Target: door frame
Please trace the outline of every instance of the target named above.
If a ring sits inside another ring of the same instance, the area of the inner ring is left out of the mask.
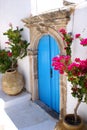
[[[30,43],[28,52],[29,56],[29,85],[27,89],[28,92],[32,94],[32,99],[34,100],[38,98],[38,94],[37,91],[38,87],[37,80],[38,82],[37,69],[37,53],[38,53],[37,49],[38,41],[42,35],[46,34],[50,34],[51,35],[56,39],[59,44],[60,50],[62,55],[63,53],[64,55],[63,49],[64,51],[64,44],[60,35],[58,32],[59,29],[62,28],[66,28],[67,25],[70,19],[70,16],[73,12],[75,8],[75,6],[72,6],[72,9],[71,7],[64,9],[66,8],[61,8],[61,9],[49,12],[35,16],[30,15],[29,17],[22,19],[22,20],[25,24],[25,26],[29,29]],[[66,113],[66,108],[67,90],[66,85],[67,87],[67,80],[65,81],[66,78],[65,78],[63,74],[60,78],[61,82],[60,83],[60,95],[61,93],[60,100],[60,108],[61,112],[60,113],[60,117],[63,117]]]
[[[37,70],[38,72],[37,67],[37,57],[38,53],[37,46],[38,48],[39,39],[44,35],[48,35],[48,34],[52,36],[57,42],[60,50],[60,54],[65,54],[64,48],[64,44],[62,38],[59,33],[51,28],[50,27],[48,31],[48,29],[44,32],[40,33],[42,32],[38,31],[34,32],[34,36],[32,38],[30,43],[31,43],[28,50],[29,60],[29,68],[30,66],[29,75],[30,73],[29,82],[29,87],[30,85],[29,91],[31,94],[32,100],[37,100],[38,98],[38,77],[37,73],[38,75]],[[67,87],[67,81],[66,76],[62,75],[60,75],[60,118],[62,118],[66,113],[66,104],[67,94],[67,90],[66,85]]]

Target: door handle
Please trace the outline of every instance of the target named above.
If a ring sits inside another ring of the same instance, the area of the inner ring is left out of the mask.
[[[53,71],[51,67],[50,69],[50,76],[52,79],[53,75]]]

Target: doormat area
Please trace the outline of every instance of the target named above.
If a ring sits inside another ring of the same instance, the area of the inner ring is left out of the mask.
[[[50,115],[54,118],[57,119],[59,119],[59,113],[58,113],[54,111],[49,107],[45,104],[39,100],[35,100],[37,101],[33,101],[43,109]]]

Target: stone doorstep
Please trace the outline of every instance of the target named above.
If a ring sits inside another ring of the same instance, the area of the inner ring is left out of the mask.
[[[11,96],[6,94],[1,90],[0,91],[0,110],[2,108],[6,108],[11,106],[14,105],[18,104],[24,101],[31,100],[31,94],[24,90],[19,94],[15,96]]]
[[[50,115],[54,118],[58,120],[59,120],[59,113],[56,112],[49,107],[45,104],[39,100],[35,100],[34,102],[38,105]]]
[[[56,121],[48,120],[45,121],[40,123],[32,126],[20,129],[18,130],[54,130],[56,123]]]
[[[0,109],[3,109],[11,106],[16,105],[25,101],[27,101],[31,99],[31,96],[28,94],[29,95],[25,95],[21,97],[5,102],[3,99],[0,98]]]
[[[16,105],[25,101],[31,100],[31,96],[28,92],[28,94],[23,95],[20,97],[14,99],[5,103],[5,108],[15,105]]]
[[[63,120],[60,120],[56,125],[54,130],[68,130],[70,129],[66,129],[63,124]],[[87,130],[87,124],[84,124],[84,127],[81,129],[78,130]]]

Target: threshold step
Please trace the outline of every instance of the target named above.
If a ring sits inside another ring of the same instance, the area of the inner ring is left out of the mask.
[[[31,94],[30,94],[26,91],[24,90],[19,94],[15,96],[11,96],[6,94],[0,89],[0,104],[3,104],[5,108],[9,107],[13,105],[15,105],[28,100],[31,100]]]

